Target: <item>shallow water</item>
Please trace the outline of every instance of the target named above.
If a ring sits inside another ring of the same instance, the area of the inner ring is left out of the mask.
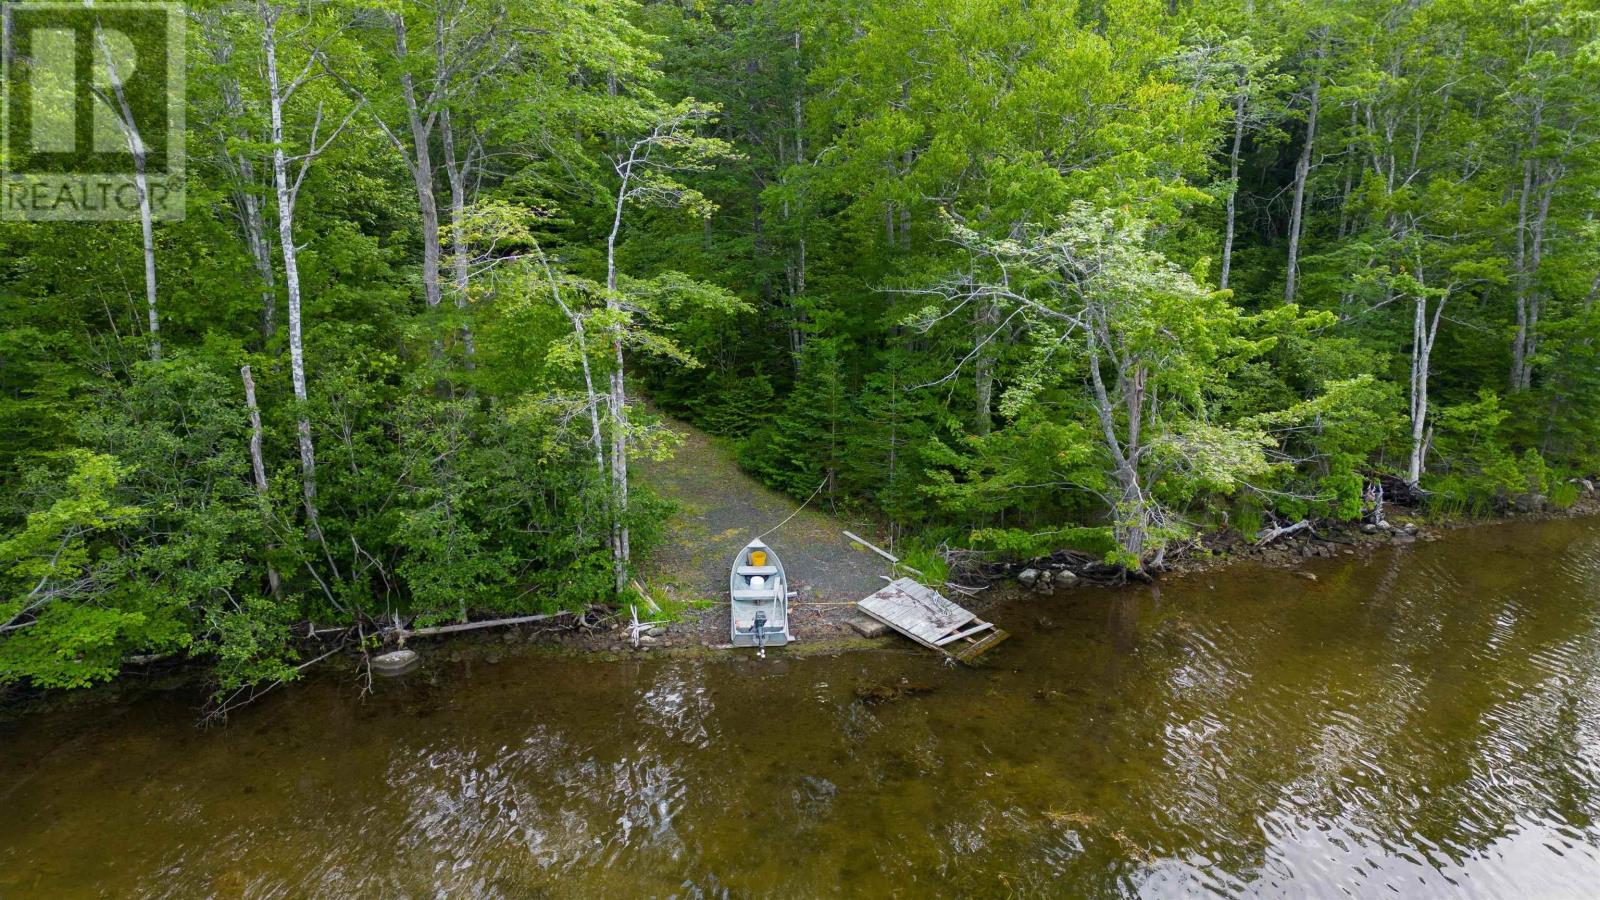
[[[435,663],[360,700],[347,673],[333,672],[270,696],[220,730],[197,731],[192,695],[157,695],[119,706],[39,715],[0,729],[0,896],[606,896],[1175,896],[1182,895],[1583,897],[1600,888],[1600,521],[1474,528],[1431,544],[1308,565],[1317,582],[1248,566],[1126,591],[1083,591],[1004,604],[992,616],[1016,635],[979,669],[946,669],[924,653],[898,649],[813,658],[733,657],[613,663],[522,657],[491,665]]]

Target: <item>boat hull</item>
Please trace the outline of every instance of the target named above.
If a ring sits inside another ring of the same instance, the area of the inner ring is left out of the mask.
[[[730,575],[730,643],[735,647],[770,647],[783,646],[791,640],[788,611],[788,581],[781,562],[773,551],[758,540],[742,548],[736,556]],[[750,556],[754,550],[766,555],[761,565],[754,565]]]

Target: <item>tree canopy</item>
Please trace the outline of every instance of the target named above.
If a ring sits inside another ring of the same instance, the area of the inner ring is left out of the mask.
[[[735,443],[743,466],[779,489],[865,510],[911,541],[1031,555],[1074,546],[1133,569],[1159,568],[1174,549],[1208,529],[1367,514],[1373,485],[1400,481],[1442,516],[1572,500],[1576,479],[1600,471],[1600,4],[1593,0],[692,0],[314,0],[191,4],[187,62],[189,182],[182,221],[0,222],[0,685],[81,686],[114,677],[129,656],[182,653],[207,662],[222,693],[294,676],[319,625],[370,628],[572,608],[628,596],[635,562],[659,540],[664,504],[630,475],[630,455],[660,449],[655,409],[683,417]]]

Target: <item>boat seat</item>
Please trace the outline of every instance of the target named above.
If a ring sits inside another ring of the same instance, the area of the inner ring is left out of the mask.
[[[732,591],[732,599],[739,600],[757,601],[774,600],[778,597],[776,587],[764,587],[759,589],[737,589]]]
[[[776,575],[778,571],[777,566],[756,566],[744,565],[737,568],[736,573],[741,576],[751,577],[754,576],[769,576]]]

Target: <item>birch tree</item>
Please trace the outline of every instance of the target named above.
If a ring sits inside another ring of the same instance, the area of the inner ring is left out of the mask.
[[[296,204],[305,179],[313,164],[340,135],[360,106],[352,107],[338,123],[325,131],[325,102],[317,102],[302,153],[289,154],[285,127],[286,109],[307,85],[320,74],[321,47],[310,50],[298,72],[286,79],[279,65],[279,28],[284,19],[285,7],[258,0],[257,11],[261,26],[266,92],[270,124],[272,180],[276,202],[277,222],[287,304],[287,326],[292,385],[295,402],[303,500],[310,535],[320,541],[322,534],[317,507],[315,447],[311,428],[303,336],[303,302],[295,230]],[[296,35],[303,41],[304,30]]]
[[[1321,110],[1323,73],[1322,62],[1325,54],[1322,45],[1327,39],[1327,29],[1318,29],[1315,38],[1316,44],[1312,52],[1310,83],[1306,90],[1305,133],[1296,165],[1292,191],[1292,200],[1288,231],[1289,246],[1285,274],[1284,303],[1295,303],[1299,273],[1301,236],[1304,228],[1306,191],[1314,163],[1317,133]]]
[[[715,108],[689,98],[671,106],[645,109],[643,133],[624,142],[623,148],[610,158],[615,185],[605,246],[605,303],[608,315],[607,331],[612,356],[607,400],[610,429],[610,473],[613,509],[612,520],[613,573],[618,593],[625,589],[630,558],[630,530],[627,522],[629,446],[632,436],[628,420],[625,355],[632,309],[620,287],[617,250],[627,210],[640,206],[679,208],[702,218],[710,215],[714,208],[704,196],[681,181],[685,174],[708,171],[718,160],[732,155],[731,147],[720,139],[702,136],[697,131],[714,117]]]
[[[954,239],[973,256],[972,272],[928,291],[957,306],[983,299],[996,304],[1025,324],[1034,353],[1026,372],[1007,393],[1004,403],[1014,416],[1053,385],[1077,380],[1100,458],[1102,481],[1077,484],[1101,498],[1119,549],[1117,560],[1135,571],[1164,564],[1166,544],[1186,531],[1180,512],[1163,497],[1163,485],[1184,481],[1227,492],[1268,471],[1265,434],[1250,427],[1230,427],[1211,419],[1208,394],[1234,361],[1264,352],[1272,342],[1248,340],[1243,314],[1150,247],[1147,222],[1079,204],[1050,226],[1026,228],[1016,239],[989,240],[962,226],[953,226]],[[922,314],[925,319],[949,313],[934,306]]]
[[[133,181],[135,188],[142,242],[143,270],[150,358],[158,362],[162,355],[160,323],[157,307],[157,273],[154,231],[154,216],[147,170],[149,149],[128,98],[123,75],[133,62],[132,48],[113,41],[97,20],[94,32],[95,75],[91,80],[92,94],[114,121],[126,144],[134,166]],[[121,42],[126,42],[126,36],[117,35]]]
[[[210,76],[217,105],[205,110],[215,124],[211,131],[217,143],[216,163],[227,176],[227,188],[232,214],[260,282],[262,342],[270,342],[278,331],[277,282],[269,227],[267,197],[271,192],[270,166],[263,166],[257,156],[269,142],[248,104],[241,76],[246,63],[238,57],[238,23],[222,11],[197,12],[208,64],[201,74]]]
[[[374,120],[404,166],[417,199],[422,247],[421,279],[425,304],[431,310],[438,309],[444,298],[442,223],[436,178],[441,167],[447,184],[451,240],[451,282],[455,306],[463,311],[468,305],[469,251],[465,243],[469,181],[483,158],[482,147],[463,126],[479,89],[520,51],[513,34],[520,26],[538,30],[542,23],[514,21],[505,4],[480,4],[457,0],[436,0],[425,4],[399,4],[381,15],[388,38],[375,43],[371,65],[345,60],[333,66],[345,88],[368,104]],[[474,351],[470,326],[462,325],[461,336],[469,366]],[[422,25],[422,46],[413,48],[417,24]]]

